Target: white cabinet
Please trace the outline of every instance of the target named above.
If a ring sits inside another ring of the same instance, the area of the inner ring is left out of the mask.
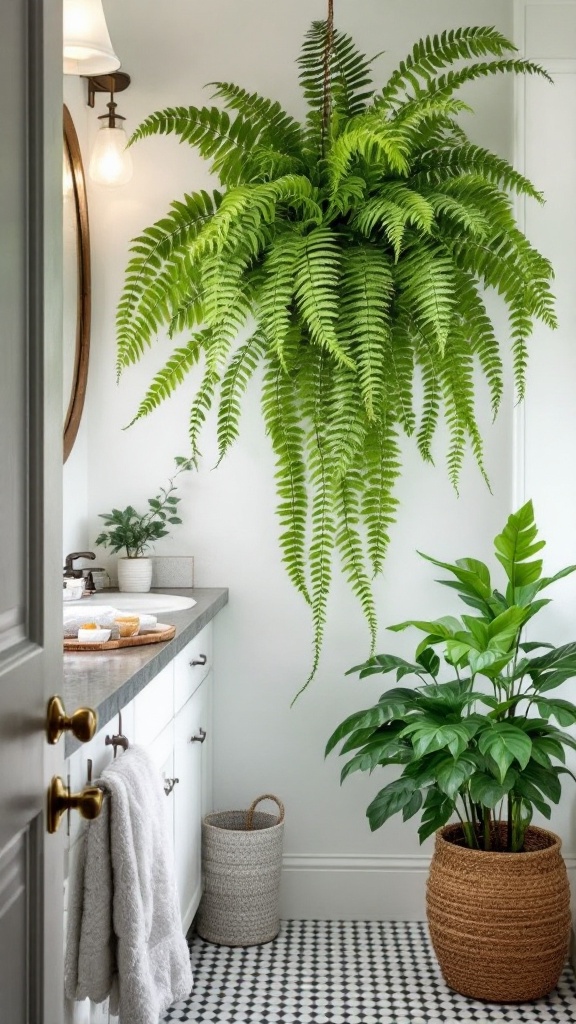
[[[143,746],[148,750],[166,782],[174,781],[166,798],[168,828],[173,841],[177,881],[184,929],[188,930],[199,903],[201,892],[201,818],[212,809],[211,722],[212,694],[212,626],[210,622],[122,711],[122,733],[132,742]],[[118,715],[111,721],[102,725],[94,739],[73,754],[68,765],[71,787],[77,792],[86,784],[89,758],[93,764],[93,779],[97,778],[113,757],[113,748],[105,743],[105,736],[118,733]],[[71,815],[70,846],[76,841],[80,822],[79,815]]]

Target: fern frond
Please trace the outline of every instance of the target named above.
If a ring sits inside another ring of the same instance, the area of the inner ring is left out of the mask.
[[[461,59],[467,59],[489,55],[498,56],[516,49],[512,43],[493,27],[471,27],[446,31],[441,34],[419,40],[414,46],[411,53],[391,75],[378,100],[379,106],[392,110],[401,99],[401,94],[412,88],[417,92],[429,83],[441,69]]]
[[[362,518],[365,526],[368,555],[374,576],[379,574],[382,570],[390,539],[389,530],[395,519],[398,502],[394,495],[394,489],[400,475],[401,457],[395,425],[391,416],[384,412],[380,422],[372,426],[366,437],[364,448],[364,468],[365,480],[361,508]]]
[[[467,141],[463,144],[456,146],[447,142],[444,146],[434,146],[418,155],[419,167],[408,182],[417,189],[420,183],[435,186],[445,183],[448,179],[470,174],[479,177],[509,192],[529,197],[541,203],[544,201],[542,195],[527,178],[514,169],[507,160]]]
[[[244,161],[249,158],[262,133],[261,124],[239,114],[232,120],[227,112],[216,107],[174,107],[155,112],[144,120],[134,132],[130,140],[131,145],[140,140],[156,134],[175,134],[180,140],[198,149],[203,158],[210,161],[210,171],[218,175],[223,185],[234,187],[244,180]]]
[[[341,340],[343,348],[350,352],[357,367],[360,392],[368,420],[374,420],[378,414],[384,398],[387,361],[390,349],[390,321],[394,284],[391,269],[391,263],[385,252],[375,246],[365,246],[345,249],[342,266],[340,314],[338,321],[338,336]]]
[[[218,379],[211,369],[206,369],[203,378],[192,403],[189,416],[189,424],[188,431],[193,460],[197,462],[201,455],[199,447],[199,436],[207,415],[211,409]],[[209,345],[205,346],[209,351]]]
[[[258,133],[258,146],[267,146],[279,153],[298,158],[302,157],[302,134],[300,124],[284,111],[279,102],[270,100],[256,93],[252,93],[232,83],[215,82],[209,84],[216,87],[214,96],[222,99],[228,108],[238,111],[253,127]]]
[[[363,491],[363,475],[356,467],[340,480],[335,490],[335,509],[337,528],[335,543],[340,552],[344,574],[350,585],[352,591],[358,599],[368,624],[371,639],[370,656],[374,653],[377,636],[377,617],[370,579],[366,571],[364,555],[359,529],[361,514],[361,503]]]
[[[533,62],[523,59],[508,59],[474,63],[427,81],[422,94],[418,93],[418,99],[422,96],[436,96],[449,97],[464,85],[479,78],[508,73],[519,74],[539,75],[552,82],[551,76],[540,66]],[[408,99],[406,103],[411,104],[412,99]]]
[[[310,522],[310,543],[308,553],[308,561],[311,596],[311,607],[314,633],[312,667],[309,677],[296,695],[295,700],[307,687],[316,673],[319,662],[325,630],[327,603],[332,575],[332,563],[336,533],[334,509],[334,480],[328,452],[326,429],[326,356],[321,350],[316,350],[311,365],[311,378],[308,396],[308,411],[311,424],[307,439],[309,484],[312,494]]]
[[[183,383],[188,372],[198,361],[203,347],[203,340],[208,335],[201,333],[190,339],[186,346],[176,349],[163,368],[154,377],[134,417],[127,426],[131,426],[138,420],[152,412],[155,408],[172,395],[177,386]]]
[[[407,226],[412,225],[425,234],[430,234],[434,221],[434,208],[427,198],[408,188],[402,182],[385,182],[374,197],[366,202],[359,209],[354,219],[354,223],[362,233],[370,238],[377,227],[384,231],[394,251],[396,262],[400,258]]]
[[[306,529],[308,509],[308,497],[304,456],[305,433],[302,425],[297,386],[273,356],[268,361],[262,388],[262,405],[264,420],[276,458],[276,477],[278,501],[277,510],[280,527],[280,543],[283,563],[293,584],[310,605],[311,600],[306,579]]]
[[[367,421],[363,408],[357,372],[338,365],[333,371],[330,390],[327,399],[327,430],[326,445],[336,481],[347,474],[349,468],[361,454],[367,430]]]
[[[422,376],[422,410],[419,430],[417,436],[417,445],[419,453],[425,462],[434,463],[431,447],[433,438],[438,424],[442,395],[439,377],[438,364],[438,354],[433,346],[425,344],[418,351],[417,360],[421,368]]]
[[[501,402],[504,386],[503,375],[503,365],[499,347],[492,323],[489,318],[483,301],[473,280],[467,275],[457,274],[455,279],[456,291],[456,304],[463,329],[466,333],[472,353],[477,356],[490,390],[493,416],[495,419]]]
[[[266,341],[261,331],[257,329],[247,341],[242,344],[234,355],[221,379],[217,431],[219,456],[217,466],[239,435],[239,423],[241,411],[241,400],[256,369],[266,350]]]
[[[401,125],[383,121],[373,114],[366,114],[353,119],[333,142],[327,156],[327,163],[333,194],[338,190],[341,180],[346,176],[351,165],[356,160],[361,159],[368,163],[378,163],[382,165],[381,174],[408,176],[410,169],[409,157],[410,147],[410,133]]]
[[[395,268],[396,283],[401,293],[403,305],[410,310],[415,320],[424,329],[433,332],[438,349],[442,354],[449,334],[454,312],[454,276],[451,259],[439,248],[435,248],[423,241],[419,246],[407,251],[404,258]]]
[[[354,369],[354,361],[339,342],[336,329],[338,314],[338,301],[341,270],[341,254],[335,234],[327,228],[315,228],[304,239],[295,268],[294,292],[297,305],[301,316],[308,329],[311,341],[331,354],[337,362]]]
[[[335,116],[344,121],[362,113],[373,94],[371,67],[376,58],[369,59],[357,49],[351,37],[335,28],[333,33],[332,48],[330,59],[330,107]],[[321,147],[321,123],[324,100],[324,55],[327,37],[327,21],[315,21],[307,32],[298,61],[300,72],[299,80],[308,106],[307,129],[306,133],[308,148],[317,155]]]
[[[386,396],[385,407],[395,410],[395,416],[407,435],[412,435],[416,425],[416,420],[413,402],[414,372],[415,363],[414,344],[409,332],[399,320],[391,319],[391,335],[387,358],[389,366],[386,384]]]
[[[186,293],[186,280],[182,281],[181,271],[188,247],[217,212],[222,197],[217,191],[212,194],[203,191],[185,196],[183,201],[173,203],[169,214],[146,230],[131,245],[132,256],[127,266],[123,290],[117,309],[116,323],[117,337],[117,371],[118,377],[126,366],[137,361],[160,327],[171,319]],[[195,288],[196,300],[194,313],[200,313],[200,295]]]
[[[276,239],[265,259],[263,266],[265,276],[259,292],[259,317],[269,343],[281,363],[285,368],[284,344],[292,323],[292,303],[295,287],[295,271],[304,243],[301,234],[290,231],[282,234]]]
[[[445,415],[451,438],[447,459],[449,477],[457,493],[458,483],[465,452],[466,439],[469,439],[478,467],[489,489],[490,485],[483,463],[483,446],[474,411],[473,357],[464,335],[462,329],[454,329],[440,363],[440,377],[444,398]]]

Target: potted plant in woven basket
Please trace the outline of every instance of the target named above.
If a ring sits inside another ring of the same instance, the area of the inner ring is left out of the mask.
[[[576,705],[550,693],[576,675],[576,642],[557,647],[537,639],[525,640],[524,630],[534,617],[549,600],[540,595],[552,583],[576,570],[574,564],[547,578],[540,558],[535,557],[545,543],[538,539],[531,501],[510,517],[502,533],[495,538],[495,554],[507,577],[505,590],[494,589],[487,565],[469,557],[450,564],[423,555],[451,576],[437,581],[457,591],[467,610],[458,618],[450,615],[431,621],[413,620],[389,627],[396,632],[413,626],[424,634],[411,663],[393,654],[380,654],[349,671],[364,677],[395,672],[397,682],[411,677],[413,685],[386,690],[373,707],[354,713],[338,726],[327,744],[327,754],[343,741],[340,753],[352,755],[342,769],[342,780],[354,772],[401,764],[403,772],[380,790],[366,811],[372,831],[400,811],[405,821],[421,812],[420,841],[437,832],[427,891],[427,910],[432,942],[446,981],[455,990],[475,998],[501,1002],[534,1000],[554,989],[567,957],[570,930],[569,887],[558,836],[531,823],[534,809],[549,819],[551,803],[559,803],[563,775],[573,775],[565,765],[565,747],[576,749],[576,739],[563,728],[576,723]]]

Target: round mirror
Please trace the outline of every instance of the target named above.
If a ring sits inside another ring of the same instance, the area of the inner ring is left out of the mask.
[[[88,213],[85,181],[79,142],[69,110],[64,105],[63,188],[63,383],[64,463],[71,452],[78,430],[82,414],[87,382],[90,340],[90,308],[91,296],[90,273],[90,247]]]

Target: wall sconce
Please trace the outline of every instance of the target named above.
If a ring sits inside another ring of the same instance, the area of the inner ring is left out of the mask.
[[[130,77],[121,71],[113,74],[87,77],[88,85],[88,105],[94,108],[96,92],[109,92],[108,113],[100,116],[101,126],[98,131],[89,164],[89,174],[92,180],[101,185],[115,187],[126,183],[132,178],[132,161],[130,152],[126,149],[128,140],[122,124],[125,118],[116,113],[115,93],[123,91],[130,85]]]
[[[63,9],[64,73],[80,75],[99,75],[112,72],[120,67],[120,62],[113,49],[107,27],[101,0],[64,0]]]

